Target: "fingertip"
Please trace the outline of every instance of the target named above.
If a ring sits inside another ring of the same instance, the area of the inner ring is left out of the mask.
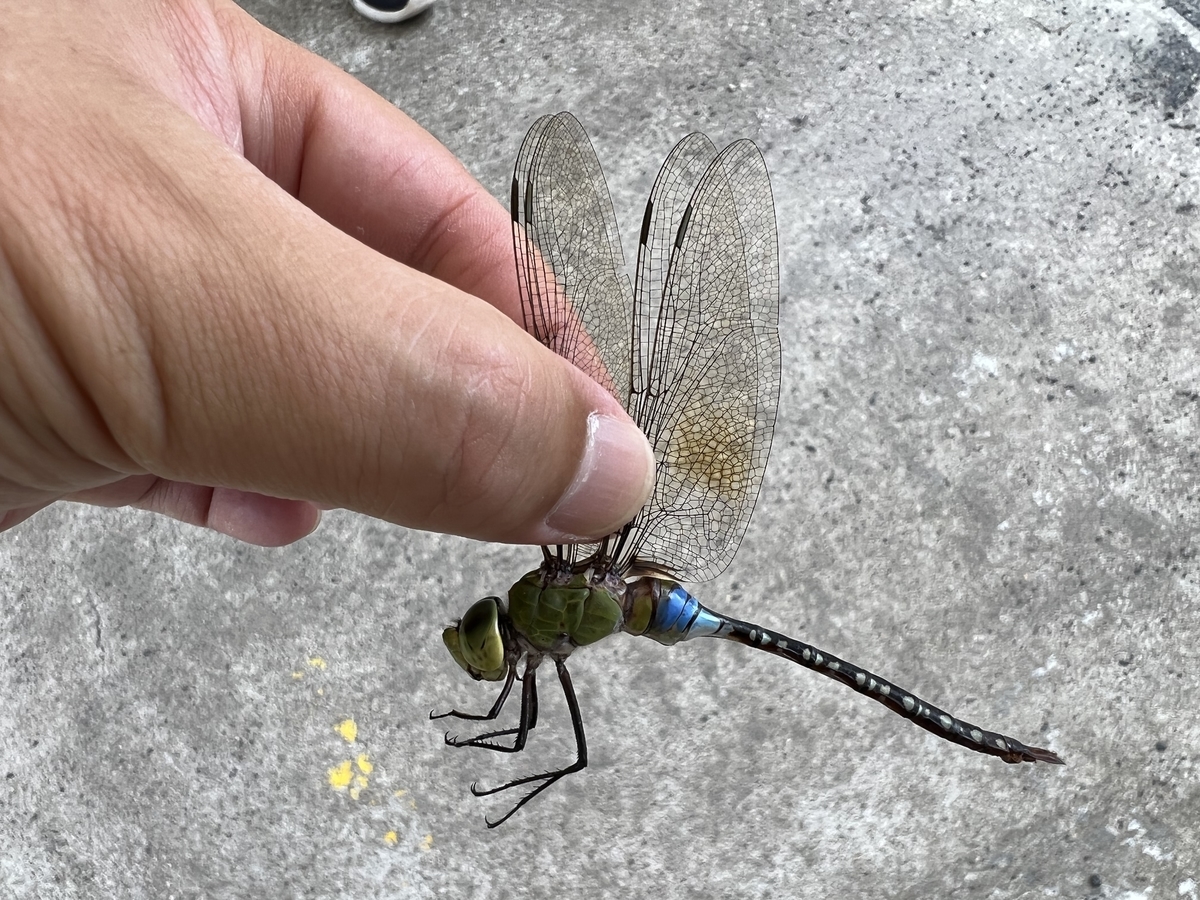
[[[248,543],[265,547],[279,547],[298,541],[314,531],[320,522],[321,512],[315,505],[306,501],[287,500],[228,488],[215,488],[213,492],[206,523],[210,529]]]
[[[540,543],[557,543],[599,538],[612,533],[634,518],[647,500],[654,486],[655,462],[653,452],[645,436],[629,418],[594,412],[588,416],[585,449],[573,482],[546,518]]]

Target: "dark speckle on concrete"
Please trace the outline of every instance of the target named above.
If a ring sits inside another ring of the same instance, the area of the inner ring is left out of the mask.
[[[1200,78],[1200,52],[1191,39],[1170,26],[1162,26],[1153,45],[1136,52],[1134,58],[1141,71],[1133,80],[1134,87],[1144,92],[1141,96],[1158,105],[1171,116],[1189,103],[1195,95]]]

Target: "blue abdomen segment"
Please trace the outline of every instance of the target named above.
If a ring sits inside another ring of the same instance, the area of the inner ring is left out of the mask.
[[[665,645],[672,645],[680,641],[700,637],[719,636],[725,625],[726,620],[706,608],[680,585],[672,583],[662,583],[661,588],[669,588],[658,593],[649,625],[643,634]]]

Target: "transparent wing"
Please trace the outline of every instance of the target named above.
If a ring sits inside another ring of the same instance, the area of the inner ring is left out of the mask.
[[[711,154],[711,144],[701,136],[690,136],[675,149],[660,173],[644,220],[639,258],[635,344],[639,350],[628,408],[649,439],[659,465],[654,493],[633,524],[618,565],[667,572],[682,580],[697,581],[716,576],[732,560],[753,511],[770,449],[779,394],[780,360],[778,333],[778,254],[773,201],[765,163],[752,141],[732,143],[704,169],[688,202],[679,209],[687,184]]]
[[[538,119],[528,133],[518,154],[511,191],[514,243],[525,330],[601,384],[628,409],[630,383],[633,295],[625,267],[610,196],[592,145],[579,122],[567,112]]]
[[[632,392],[639,396],[645,396],[651,340],[654,333],[655,320],[661,309],[662,292],[680,223],[697,184],[719,153],[711,141],[705,134],[693,133],[681,140],[670,153],[658,173],[644,212],[638,249],[632,357]]]

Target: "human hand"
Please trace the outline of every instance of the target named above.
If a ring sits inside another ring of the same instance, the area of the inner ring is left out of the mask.
[[[508,216],[442,145],[395,108],[331,65],[266,30],[226,0],[115,0],[86,7],[0,0],[0,531],[58,499],[146,508],[262,545],[286,544],[313,530],[320,506],[346,507],[404,525],[486,539],[548,543],[607,533],[634,515],[651,488],[653,463],[649,447],[612,396],[522,332]]]

